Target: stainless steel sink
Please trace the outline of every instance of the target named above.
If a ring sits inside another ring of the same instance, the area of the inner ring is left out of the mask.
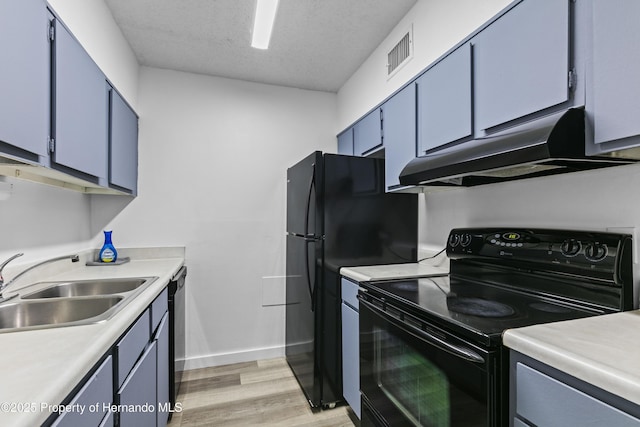
[[[6,303],[0,304],[0,333],[26,330],[91,324],[105,321],[121,310],[137,295],[155,281],[157,277],[132,278],[44,282],[31,285],[19,291],[19,298],[13,299]]]
[[[147,282],[149,278],[133,278],[131,279],[117,279],[95,280],[72,281],[56,283],[43,289],[21,296],[22,299],[73,297],[120,294],[135,290]]]
[[[8,332],[13,330],[36,329],[51,327],[69,326],[82,324],[95,323],[106,320],[115,313],[125,298],[121,296],[112,296],[108,297],[78,298],[64,298],[45,300],[18,301],[0,306],[0,332]]]

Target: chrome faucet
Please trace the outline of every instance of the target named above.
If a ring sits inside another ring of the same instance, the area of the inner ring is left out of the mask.
[[[24,255],[24,253],[17,253],[6,260],[1,264],[0,265],[0,302],[3,302],[12,298],[18,294],[6,298],[2,295],[4,290],[8,285],[11,281],[6,283],[2,275],[2,272],[5,266],[10,262],[15,259]]]

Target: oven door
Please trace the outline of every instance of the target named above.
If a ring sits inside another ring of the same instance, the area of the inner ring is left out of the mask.
[[[362,418],[362,426],[494,426],[500,423],[498,395],[499,371],[499,351],[488,351],[457,338],[437,328],[428,325],[423,321],[368,294],[360,293],[360,330]]]

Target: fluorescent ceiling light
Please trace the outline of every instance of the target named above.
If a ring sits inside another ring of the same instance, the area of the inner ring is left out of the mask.
[[[279,0],[256,0],[256,11],[251,46],[260,49],[266,49],[268,48]]]

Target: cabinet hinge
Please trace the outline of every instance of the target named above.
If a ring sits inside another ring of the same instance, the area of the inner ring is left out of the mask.
[[[49,153],[54,153],[55,151],[55,139],[50,137],[48,137],[48,149]]]
[[[49,25],[49,41],[52,42],[55,40],[55,28],[52,20]]]
[[[570,91],[576,90],[575,89],[577,82],[577,74],[575,69],[570,69],[568,75],[568,86]]]

